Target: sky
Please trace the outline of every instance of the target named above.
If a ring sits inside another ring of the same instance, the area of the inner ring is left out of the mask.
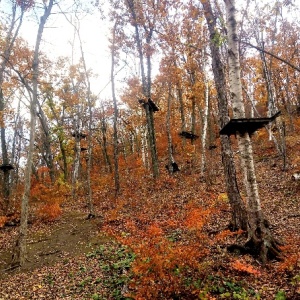
[[[91,68],[94,73],[98,74],[98,79],[91,79],[91,87],[93,93],[102,97],[111,97],[110,83],[110,78],[111,58],[108,39],[109,30],[109,26],[106,21],[101,20],[99,11],[95,8],[90,14],[84,13],[80,14],[80,32],[87,68]],[[71,57],[72,51],[72,44],[74,36],[74,29],[70,23],[66,20],[66,16],[71,20],[74,17],[67,6],[68,0],[59,2],[67,4],[64,8],[61,4],[62,9],[67,12],[65,17],[65,15],[60,12],[57,6],[53,8],[53,13],[47,21],[45,29],[43,33],[43,38],[41,46],[41,51],[45,52],[50,59],[54,59],[60,56],[64,56]],[[35,44],[38,26],[38,21],[37,16],[33,13],[39,13],[39,16],[44,12],[36,10],[28,13],[24,21],[20,34],[29,44],[33,49]],[[76,39],[74,44],[75,54],[74,65],[78,62],[80,56],[78,39]]]
[[[77,0],[89,7],[90,13],[80,13],[80,30],[87,67],[92,69],[94,73],[98,74],[98,78],[91,80],[92,88],[92,92],[102,98],[111,98],[110,76],[111,58],[108,39],[110,26],[107,21],[102,19],[97,8],[91,5],[94,0]],[[46,53],[50,59],[54,59],[60,56],[66,56],[71,57],[72,49],[72,43],[74,31],[72,27],[61,12],[57,5],[53,9],[52,14],[48,20],[43,35],[43,41],[41,45],[41,50]],[[38,18],[42,15],[43,11],[36,8],[27,12],[20,34],[29,44],[34,49],[38,26]],[[63,0],[59,0],[59,5],[69,19],[73,18],[72,17],[71,9],[76,0]],[[0,0],[1,9],[12,0]],[[75,46],[79,59],[79,45],[77,40]],[[246,0],[236,0],[236,4],[245,4]],[[101,6],[103,10],[108,10],[107,0],[106,3]],[[266,4],[269,0],[264,0],[263,4],[257,0],[260,5]],[[123,74],[119,74],[118,76],[121,81]],[[42,0],[36,0],[37,3],[42,2]],[[79,62],[75,60],[74,63]]]

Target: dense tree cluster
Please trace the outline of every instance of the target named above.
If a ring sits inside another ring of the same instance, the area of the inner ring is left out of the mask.
[[[292,15],[298,11],[297,1],[245,1],[235,7],[239,21],[232,32],[229,25],[232,20],[228,1],[155,1],[111,0],[105,7],[109,12],[108,16],[98,23],[110,24],[111,77],[112,99],[102,99],[91,91],[91,81],[98,72],[86,64],[84,43],[81,42],[80,19],[76,17],[79,9],[83,9],[77,0],[68,13],[62,12],[54,1],[1,1],[0,6],[11,4],[11,13],[1,12],[0,35],[0,111],[1,143],[0,176],[1,190],[0,215],[20,213],[20,202],[25,211],[24,200],[27,196],[43,205],[40,211],[53,216],[61,210],[58,204],[65,194],[74,199],[80,196],[86,196],[90,217],[94,214],[93,203],[98,195],[91,192],[99,188],[106,189],[102,178],[114,174],[116,195],[122,193],[122,182],[126,181],[129,173],[150,174],[154,180],[167,170],[171,174],[176,171],[193,172],[199,174],[199,180],[213,181],[214,168],[217,163],[214,152],[220,150],[223,164],[228,195],[232,210],[232,225],[234,229],[242,228],[249,231],[249,242],[260,248],[262,260],[278,254],[277,245],[270,233],[260,208],[254,169],[248,170],[252,165],[249,135],[238,134],[239,151],[250,156],[242,158],[242,167],[247,168],[245,181],[254,185],[246,185],[248,201],[246,207],[240,195],[231,146],[234,139],[227,136],[220,136],[219,131],[232,118],[253,118],[273,115],[280,110],[282,115],[271,125],[266,126],[269,135],[282,158],[282,169],[287,167],[285,136],[287,131],[293,131],[297,124],[300,104],[299,66],[299,23]],[[80,59],[74,62],[72,55],[51,60],[39,45],[42,39],[43,28],[54,9],[65,15],[79,41]],[[19,33],[20,26],[24,26],[23,15],[34,13],[40,16],[35,50],[33,52]],[[238,69],[239,86],[233,72]],[[96,3],[93,9],[102,9],[101,3]],[[254,215],[246,215],[249,208]],[[262,246],[267,238],[267,248]],[[118,90],[120,80],[123,84]]]

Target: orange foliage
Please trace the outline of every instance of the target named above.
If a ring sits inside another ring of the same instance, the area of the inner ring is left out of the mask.
[[[209,215],[210,211],[211,210],[205,210],[202,208],[192,208],[188,213],[186,219],[184,223],[187,228],[199,230],[202,229],[203,226],[206,220],[206,217]]]
[[[147,232],[150,236],[161,236],[163,232],[161,228],[156,224],[153,224],[149,226]]]
[[[7,217],[5,216],[0,216],[0,228],[4,227],[5,224],[7,220]]]
[[[40,216],[43,221],[53,221],[58,218],[61,214],[62,211],[58,203],[53,203],[51,204],[46,204],[40,207],[40,208],[38,211],[38,216]]]
[[[134,275],[134,279],[131,284],[131,288],[135,291],[135,299],[158,299],[160,294],[169,295],[174,295],[178,293],[192,293],[188,287],[184,287],[182,280],[191,272],[195,272],[195,266],[199,265],[199,261],[202,256],[206,254],[204,250],[198,245],[191,243],[185,245],[175,244],[162,235],[163,231],[157,224],[153,224],[148,227],[147,231],[142,240],[130,239],[130,245],[136,255],[132,268]]]
[[[118,203],[114,209],[110,211],[106,217],[107,222],[104,228],[108,233],[114,235],[121,243],[130,247],[136,256],[132,266],[133,275],[133,279],[130,284],[130,288],[134,293],[135,299],[157,299],[162,296],[169,298],[175,295],[185,295],[187,299],[199,291],[195,286],[190,286],[185,284],[185,280],[191,276],[197,278],[201,278],[201,259],[208,253],[207,240],[201,229],[207,218],[209,211],[197,206],[197,203],[186,204],[187,215],[178,217],[177,213],[178,209],[171,203],[171,199],[165,203],[159,200],[138,202],[133,203],[131,199],[133,194],[127,198],[118,199]],[[174,185],[177,179],[167,176],[156,181],[155,189],[159,187],[164,189],[167,184]],[[145,189],[144,193],[152,193],[154,187],[151,186],[149,191]],[[203,238],[199,244],[199,233]],[[184,227],[187,223],[188,227]]]
[[[290,240],[291,244],[288,244],[284,246],[280,247],[284,255],[284,257],[282,261],[279,266],[279,270],[280,272],[287,271],[291,271],[295,269],[299,268],[300,264],[300,250],[296,248],[295,247],[295,240]]]
[[[224,230],[217,234],[214,238],[214,242],[220,242],[218,241],[223,240],[227,237],[238,235],[243,233],[244,231],[240,229],[240,230],[233,232],[229,230]]]
[[[241,272],[245,274],[250,274],[256,276],[257,276],[261,275],[260,271],[259,271],[256,269],[251,265],[242,260],[236,260],[230,264],[231,268],[237,271]]]
[[[31,192],[31,198],[34,200],[38,207],[37,210],[37,216],[44,221],[52,221],[58,218],[61,214],[61,210],[60,205],[63,201],[66,193],[64,186],[53,185],[47,186],[41,183],[37,183],[32,187]]]

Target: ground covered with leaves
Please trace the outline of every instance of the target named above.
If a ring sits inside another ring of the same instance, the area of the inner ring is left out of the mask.
[[[116,199],[112,196],[112,177],[100,178],[94,193],[97,218],[87,219],[84,196],[75,203],[68,198],[61,204],[61,214],[55,220],[46,222],[34,217],[29,227],[28,250],[28,261],[22,270],[9,270],[9,262],[18,228],[14,226],[3,226],[0,230],[0,267],[0,299],[277,299],[300,299],[300,226],[299,208],[300,182],[290,180],[293,169],[283,172],[280,159],[276,154],[272,145],[265,144],[262,152],[259,143],[255,149],[257,173],[263,210],[271,225],[272,233],[283,241],[281,261],[271,261],[263,267],[258,259],[247,254],[243,254],[237,249],[230,253],[227,247],[233,244],[243,245],[246,238],[243,232],[230,232],[227,227],[230,216],[230,209],[222,178],[222,168],[214,164],[214,173],[210,173],[210,178],[201,178],[197,169],[183,169],[175,175],[171,176],[164,172],[156,182],[143,171],[131,172],[122,183],[122,194]]]

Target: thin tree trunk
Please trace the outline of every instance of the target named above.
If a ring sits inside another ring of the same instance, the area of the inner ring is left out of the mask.
[[[115,36],[117,24],[117,20],[116,22],[113,31],[112,48],[111,52],[112,57],[111,66],[111,76],[112,94],[114,110],[113,128],[114,128],[113,136],[114,154],[114,170],[115,192],[116,197],[120,192],[120,185],[119,170],[118,155],[119,157],[118,142],[118,112],[117,101],[115,91],[115,80],[114,76],[115,60],[116,51],[115,47]],[[125,156],[125,150],[124,152],[124,158]]]
[[[4,80],[4,75],[5,69],[9,61],[14,44],[19,32],[22,23],[25,10],[21,9],[21,14],[18,19],[16,15],[17,9],[17,4],[12,2],[12,17],[5,39],[4,47],[3,52],[1,55],[2,60],[0,66],[0,114],[2,115],[2,119],[0,122],[1,149],[2,155],[2,163],[4,167],[1,171],[3,171],[3,187],[2,191],[3,195],[3,208],[5,215],[7,212],[9,207],[10,199],[10,169],[6,168],[5,167],[9,165],[9,161],[7,148],[6,137],[6,127],[4,123],[4,119],[5,101],[2,89],[3,84]],[[13,32],[15,27],[17,29]]]
[[[32,81],[33,91],[30,108],[30,113],[31,117],[30,124],[30,141],[28,154],[26,167],[25,172],[25,183],[24,192],[21,205],[21,216],[19,236],[17,240],[12,262],[12,265],[21,267],[25,264],[27,251],[26,246],[27,233],[28,225],[28,204],[30,195],[31,179],[33,153],[34,149],[35,135],[36,113],[38,97],[38,88],[39,66],[39,50],[43,32],[47,19],[50,15],[54,0],[50,0],[48,6],[45,5],[44,11],[44,15],[40,18],[40,22],[37,35],[32,68],[33,68],[32,77]]]
[[[4,167],[10,165],[9,164],[9,162],[7,148],[6,140],[5,127],[3,116],[0,121],[0,131],[1,139],[2,161],[2,167],[1,171],[3,172],[3,187],[2,191],[3,201],[3,208],[4,214],[6,214],[8,210],[9,206],[10,188],[10,169]],[[4,112],[4,98],[1,86],[0,88],[0,112]]]
[[[146,53],[146,59],[147,75],[146,75],[144,59],[143,46],[139,29],[137,17],[135,8],[135,4],[133,0],[127,0],[127,4],[132,18],[134,22],[133,24],[135,31],[135,37],[137,49],[139,54],[142,82],[143,93],[146,98],[144,108],[145,106],[147,124],[148,132],[148,140],[150,149],[151,157],[153,178],[157,178],[159,176],[159,172],[157,152],[154,122],[154,113],[152,109],[149,109],[149,105],[147,101],[151,98],[151,56],[147,50]],[[154,28],[152,24],[152,27],[145,31],[146,38],[146,42],[145,49],[152,49],[150,44]]]
[[[74,148],[74,155],[75,155],[73,164],[72,181],[72,199],[75,200],[76,200],[77,196],[78,180],[80,173],[80,157],[81,149],[80,145],[81,137],[81,133],[78,126],[74,123],[78,122],[75,117],[73,126],[74,130],[74,137],[75,141]]]
[[[242,229],[247,230],[247,216],[245,206],[240,194],[236,178],[236,171],[231,147],[231,143],[229,137],[224,135],[220,135],[221,145],[221,152],[225,178],[226,188],[229,201],[231,208],[231,222],[230,226],[232,230]],[[218,36],[216,21],[216,18],[213,13],[210,1],[204,0],[200,0],[205,10],[205,16],[210,35],[210,47],[212,58],[212,66],[218,97],[218,107],[220,119],[219,122],[221,128],[229,121],[228,109],[228,101],[226,92],[224,88],[226,86],[225,69],[221,60],[220,50],[215,40],[215,36]]]
[[[101,127],[102,137],[102,141],[101,146],[102,144],[102,151],[105,162],[106,168],[108,168],[109,173],[112,173],[112,166],[109,155],[108,156],[107,145],[107,135],[106,137],[107,126],[106,122],[105,117],[104,107],[102,107],[102,110],[100,118],[101,120]]]
[[[185,131],[186,129],[186,124],[184,108],[183,97],[182,89],[178,83],[177,86],[177,95],[179,103],[179,107],[181,120],[181,131]]]
[[[14,169],[11,175],[11,187],[13,188],[16,186],[17,182],[18,171],[19,159],[17,159],[17,157],[19,158],[20,156],[19,151],[21,146],[17,145],[18,140],[20,140],[20,130],[20,126],[19,128],[21,121],[20,123],[21,118],[20,113],[20,98],[18,102],[17,112],[15,116],[14,125],[14,133],[12,146],[11,157],[11,162],[14,167]]]
[[[208,116],[209,104],[209,87],[207,79],[205,77],[205,93],[204,91],[205,102],[203,118],[203,122],[202,141],[201,162],[201,176],[204,176],[204,172],[206,167],[206,161],[205,157],[206,151],[206,142],[207,136],[208,122],[209,120]]]
[[[167,138],[168,140],[168,170],[171,175],[175,170],[174,167],[175,160],[174,162],[173,151],[172,143],[171,126],[171,102],[172,98],[171,91],[171,84],[169,84],[168,92],[167,107],[168,107],[166,119]]]
[[[66,19],[74,29],[74,40],[76,34],[79,41],[80,53],[84,71],[86,88],[87,88],[87,92],[88,116],[88,132],[87,137],[88,145],[87,168],[87,181],[88,197],[87,204],[89,212],[88,218],[94,217],[94,207],[92,197],[91,177],[92,159],[92,124],[93,120],[91,92],[89,74],[86,64],[82,41],[80,31],[80,21],[76,14],[77,25],[74,25],[72,21],[67,18],[66,14],[64,14]],[[74,165],[75,169],[79,168],[80,162],[80,152],[81,154],[80,137],[78,142],[77,138],[75,147],[76,151],[76,164]],[[79,137],[81,132],[78,131]],[[75,183],[76,178],[74,178]],[[78,116],[79,118],[79,113]]]
[[[252,246],[251,250],[255,249],[259,255],[263,263],[265,263],[269,255],[277,256],[279,252],[279,249],[276,242],[272,236],[269,228],[262,213],[254,165],[252,146],[249,134],[247,132],[243,134],[237,132],[237,136],[242,168],[244,172],[244,181],[247,195],[248,233],[248,240],[247,244]],[[224,0],[226,6],[227,20],[228,44],[229,79],[230,83],[230,92],[232,100],[234,118],[245,118],[245,111],[242,98],[242,88],[240,74],[240,68],[238,42],[235,14],[235,0]]]
[[[265,79],[267,88],[268,100],[268,113],[269,117],[270,117],[275,114],[278,110],[275,100],[276,98],[276,93],[274,84],[272,78],[272,74],[267,65],[267,64],[264,52],[261,52],[261,56],[263,67],[263,72]],[[280,115],[277,119],[276,117],[275,123],[278,129],[279,133],[280,144],[278,144],[271,130],[269,130],[270,136],[273,140],[276,146],[279,153],[282,157],[283,161],[283,170],[286,170],[286,153],[285,130],[284,126],[283,121],[282,122]]]
[[[146,128],[142,127],[141,130],[141,146],[142,158],[143,164],[147,170],[148,168],[149,170],[149,160],[148,153],[147,149],[148,149],[147,137]]]
[[[51,148],[51,143],[50,132],[48,124],[48,121],[40,104],[38,100],[37,104],[38,110],[38,115],[44,134],[43,145],[44,143],[45,152],[44,159],[47,166],[49,170],[49,173],[51,181],[53,184],[55,181],[55,172],[54,167],[53,156]]]

